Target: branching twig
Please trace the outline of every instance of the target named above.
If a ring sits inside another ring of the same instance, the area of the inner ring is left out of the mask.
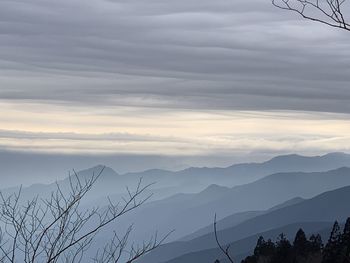
[[[225,249],[223,246],[219,241],[217,231],[217,217],[215,213],[214,222],[214,233],[216,242],[219,248],[224,254],[231,263],[234,263],[234,261],[231,257],[229,252],[230,246],[231,245],[227,245]]]
[[[346,0],[272,0],[272,4],[277,7],[281,9],[291,11],[296,13],[306,19],[328,25],[329,26],[345,30],[350,31],[350,23],[346,20],[345,16],[345,12],[343,6]]]
[[[81,209],[80,205],[82,200],[92,188],[103,172],[104,168],[89,178],[82,178],[75,172],[69,176],[68,184],[69,190],[66,194],[57,182],[56,189],[48,198],[41,200],[37,197],[22,206],[20,200],[22,188],[18,193],[5,197],[0,191],[0,263],[13,263],[21,261],[28,263],[55,263],[59,262],[72,263],[86,262],[85,253],[90,247],[96,235],[107,226],[125,214],[144,204],[152,195],[143,196],[144,192],[152,185],[143,186],[141,178],[134,192],[127,188],[127,197],[123,199],[124,203],[115,204],[109,199],[109,206],[102,208]],[[127,253],[128,263],[132,262],[154,249],[160,246],[168,235],[158,241],[157,234],[148,242],[139,247],[131,245],[129,250],[128,241],[132,226],[121,239],[116,232],[110,243],[106,245],[99,257],[102,261],[94,262],[115,263],[119,261],[123,253]]]

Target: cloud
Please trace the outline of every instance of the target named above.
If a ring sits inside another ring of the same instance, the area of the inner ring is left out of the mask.
[[[350,125],[347,114],[298,112],[293,111],[283,112],[248,112],[214,111],[201,112],[193,111],[167,111],[159,112],[154,110],[127,108],[123,110],[112,108],[108,111],[105,107],[101,112],[92,111],[88,108],[81,109],[81,105],[75,108],[57,107],[56,111],[48,106],[36,105],[31,108],[26,105],[21,106],[26,109],[26,114],[19,108],[1,104],[2,112],[0,123],[6,123],[6,129],[0,129],[0,149],[36,152],[76,154],[128,154],[182,156],[234,156],[260,152],[277,152],[320,153],[336,151],[350,151],[348,146]]]
[[[63,0],[58,2],[51,0],[38,0],[14,1],[1,1],[0,18],[0,97],[2,101],[25,101],[56,104],[64,103],[74,105],[151,107],[161,109],[186,109],[209,110],[215,109],[236,110],[300,110],[350,113],[348,84],[350,80],[349,53],[349,37],[346,33],[304,21],[295,16],[272,7],[270,1],[186,0],[173,1],[167,0],[140,0],[136,1],[110,0]]]
[[[139,141],[151,141],[156,142],[167,141],[169,142],[175,139],[169,138],[163,138],[146,135],[136,135],[124,133],[92,134],[88,134],[63,132],[59,133],[51,132],[30,132],[26,131],[6,130],[0,130],[0,138],[12,139],[35,140],[64,140],[89,141],[87,140],[96,141],[118,141],[122,142]]]

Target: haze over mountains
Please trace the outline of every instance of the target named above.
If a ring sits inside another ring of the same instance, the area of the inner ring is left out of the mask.
[[[109,167],[98,166],[77,172],[77,176],[83,181],[93,175],[103,171],[99,179],[83,203],[85,207],[108,205],[106,195],[113,201],[120,200],[126,192],[125,187],[133,188],[141,178],[144,185],[154,182],[144,194],[145,197],[152,193],[155,195],[146,204],[124,216],[109,226],[96,237],[98,241],[93,246],[103,243],[110,238],[113,231],[123,232],[132,223],[135,230],[130,236],[136,243],[146,239],[157,231],[160,237],[175,229],[174,233],[167,239],[167,243],[138,261],[142,263],[188,263],[199,257],[203,263],[213,263],[212,259],[218,252],[212,231],[214,213],[218,215],[218,234],[224,244],[232,244],[235,255],[239,259],[251,251],[253,242],[260,233],[272,238],[279,230],[291,234],[299,225],[305,227],[308,233],[327,231],[334,220],[343,220],[350,215],[348,204],[350,196],[350,156],[344,153],[331,153],[323,156],[307,157],[296,155],[279,156],[262,163],[250,163],[233,165],[226,168],[191,168],[175,172],[158,169],[154,169],[136,173],[119,174]],[[55,189],[56,183],[50,184],[36,184],[22,189],[22,200],[28,200],[38,195],[46,197]],[[57,182],[63,189],[68,189],[69,181],[68,178]],[[19,188],[8,188],[1,191],[5,194],[10,194]]]
[[[218,234],[223,244],[228,244],[251,236],[257,233],[262,233],[274,229],[297,223],[301,224],[307,222],[311,223],[328,222],[330,227],[335,218],[343,223],[350,214],[350,208],[348,204],[350,197],[350,186],[339,189],[324,193],[313,198],[294,205],[288,206],[259,215],[235,226],[226,228],[218,232]],[[176,242],[165,245],[163,249],[154,252],[144,258],[141,262],[166,262],[175,255],[186,254],[198,250],[200,251],[204,249],[216,248],[217,244],[213,238],[213,234],[209,233],[186,242]],[[191,262],[183,259],[176,262]],[[249,248],[246,248],[245,252],[249,251]],[[202,261],[206,263],[211,261]]]
[[[305,231],[305,233],[309,236],[316,233],[321,235],[324,241],[328,238],[331,230],[332,222],[299,222],[294,224],[288,225],[263,232],[259,232],[251,236],[230,243],[230,251],[233,258],[236,262],[240,262],[244,258],[252,253],[252,249],[256,246],[257,241],[260,236],[262,236],[266,239],[276,240],[281,233],[284,233],[288,239],[292,242],[296,232],[301,228]],[[165,262],[168,263],[185,263],[196,262],[211,263],[215,261],[216,259],[220,259],[220,262],[229,263],[227,259],[222,253],[219,248],[215,247],[207,249],[188,253],[186,253],[180,256]],[[147,259],[148,257],[144,258]]]
[[[213,232],[217,232],[223,246],[231,244],[235,263],[341,263],[350,256],[350,212],[348,203],[350,192],[350,1],[253,0],[0,0],[0,263],[228,263]],[[299,262],[298,255],[305,256],[305,248],[312,252],[308,256],[325,259],[321,242],[312,242],[304,235],[299,235],[304,242],[291,246],[292,262],[277,257],[279,247],[267,242],[272,262],[259,262],[257,254],[247,262],[238,262],[244,257],[251,254],[259,235],[274,239],[283,231],[291,240],[301,226],[308,235],[315,233],[327,238],[334,220],[340,220],[348,234],[338,235],[334,251],[346,251],[339,262]],[[214,217],[218,225],[213,231]]]
[[[190,168],[174,172],[160,169],[153,169],[135,173],[119,174],[109,167],[106,166],[99,184],[111,180],[116,180],[105,186],[111,188],[111,192],[115,194],[125,190],[125,186],[133,186],[142,177],[145,183],[152,182],[156,182],[154,188],[173,187],[181,187],[180,192],[193,192],[200,191],[212,184],[227,186],[233,186],[250,182],[274,173],[285,172],[309,172],[326,171],[343,167],[350,167],[350,155],[343,153],[331,153],[322,156],[308,157],[294,154],[275,157],[268,161],[261,163],[249,163],[237,164],[224,168]],[[101,170],[101,165],[78,172],[80,176],[91,176],[94,171],[97,173]],[[30,187],[24,187],[29,192],[36,187],[50,188],[50,185],[41,185],[37,184]]]
[[[235,174],[243,180],[250,180],[258,175],[266,175],[278,172],[290,171],[294,171],[295,167],[300,167],[300,171],[324,171],[350,165],[349,156],[343,153],[332,153],[317,157],[308,157],[297,155],[280,156],[263,163],[245,163],[233,165],[223,168],[189,168],[184,170],[180,170],[182,166],[189,167],[185,160],[190,163],[198,163],[195,161],[188,161],[196,158],[193,157],[183,157],[179,159],[161,156],[142,156],[138,155],[134,156],[121,155],[101,156],[59,155],[48,154],[13,152],[0,151],[0,164],[3,170],[2,187],[18,185],[18,181],[27,186],[37,182],[50,183],[56,180],[61,180],[68,176],[68,171],[74,168],[79,171],[101,164],[112,167],[120,174],[124,174],[131,170],[136,171],[151,170],[149,174],[153,175],[158,172],[152,168],[171,167],[170,171],[179,170],[176,174],[181,174],[185,175],[189,174],[198,173],[205,175],[221,175],[225,174],[230,175]],[[199,166],[205,166],[211,167],[212,159],[216,160],[216,156],[203,158]],[[224,163],[238,163],[234,156],[230,162],[227,156]],[[141,175],[145,172],[134,172],[132,173]],[[165,172],[164,169],[158,169],[160,173]]]

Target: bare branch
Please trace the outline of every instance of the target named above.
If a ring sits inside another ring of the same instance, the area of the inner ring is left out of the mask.
[[[345,17],[344,4],[347,0],[272,0],[272,4],[276,7],[281,9],[290,11],[294,12],[298,14],[305,19],[321,23],[333,27],[342,29],[350,32],[350,25],[347,21]]]
[[[56,263],[60,262],[71,263],[86,262],[85,252],[89,249],[96,235],[104,228],[125,214],[144,204],[152,195],[144,195],[144,193],[151,185],[142,186],[142,179],[140,179],[134,192],[127,187],[127,195],[123,202],[115,204],[109,199],[107,207],[99,208],[81,209],[81,201],[91,189],[104,170],[104,166],[98,173],[88,177],[81,178],[75,171],[68,179],[69,192],[63,191],[60,185],[56,182],[56,190],[52,192],[48,198],[42,199],[36,198],[22,205],[20,200],[22,188],[19,192],[6,197],[0,192],[0,263],[13,263],[22,261],[26,263]],[[115,263],[121,260],[122,254],[126,254],[129,263],[134,261],[162,244],[169,234],[159,240],[156,235],[140,246],[128,245],[129,237],[133,227],[129,227],[121,239],[115,232],[111,241],[107,243],[101,253],[97,253],[95,262]]]
[[[235,263],[234,262],[231,256],[230,255],[229,251],[230,247],[229,245],[225,248],[220,242],[218,238],[217,229],[217,216],[215,213],[214,220],[214,233],[216,242],[219,248],[231,263]]]

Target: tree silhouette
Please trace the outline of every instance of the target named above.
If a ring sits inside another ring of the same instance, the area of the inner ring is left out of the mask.
[[[214,230],[215,240],[219,248],[222,252],[227,258],[231,263],[234,263],[234,261],[232,257],[231,257],[229,252],[230,246],[228,245],[225,247],[220,243],[217,232],[217,217],[215,213],[214,222]]]
[[[270,240],[272,239],[268,239],[266,242],[262,236],[260,236],[255,247],[253,256],[248,256],[244,261],[243,259],[242,263],[257,263],[258,261],[259,260],[263,258],[268,259],[270,259],[273,254],[274,256],[276,248],[275,243]]]
[[[285,263],[292,262],[292,246],[289,241],[283,233],[281,234],[280,234],[277,242],[276,243],[276,252],[272,259],[271,263],[278,263],[283,262]]]
[[[72,263],[86,262],[85,254],[100,231],[125,214],[139,207],[149,199],[150,195],[142,196],[149,185],[142,186],[141,179],[135,190],[127,190],[127,195],[120,204],[114,204],[110,201],[108,207],[84,209],[80,205],[82,200],[90,190],[103,172],[104,168],[98,173],[89,177],[80,178],[76,173],[69,177],[69,190],[61,188],[59,184],[56,185],[56,190],[52,192],[49,198],[43,199],[35,198],[25,203],[21,202],[21,191],[9,196],[5,196],[0,192],[0,263],[7,263],[23,262],[28,263],[55,263],[59,262]],[[92,262],[101,263],[115,263],[126,257],[126,263],[132,263],[146,253],[156,248],[163,242],[165,237],[159,240],[156,235],[140,246],[128,245],[129,237],[133,227],[129,227],[121,237],[115,233],[112,239],[101,252],[97,252]]]
[[[309,242],[306,237],[305,232],[301,229],[299,229],[296,235],[293,243],[293,247],[295,255],[299,257],[307,257],[310,247]]]
[[[257,244],[254,250],[254,256],[258,257],[262,255],[270,254],[271,252],[269,248],[268,249],[267,244],[262,236],[260,236],[257,242]],[[272,250],[274,250],[274,246],[273,244]]]
[[[309,244],[310,248],[311,249],[309,249],[311,253],[317,253],[321,252],[323,248],[323,244],[321,236],[319,234],[315,235],[311,235]]]
[[[266,242],[262,236],[259,237],[253,255],[246,257],[241,263],[322,263],[350,263],[349,250],[350,252],[350,218],[348,218],[345,225],[343,232],[341,232],[338,222],[334,223],[329,239],[325,247],[323,245],[321,236],[318,234],[312,234],[308,240],[302,228],[297,231],[292,245],[282,233],[275,244],[270,239]]]
[[[277,7],[281,9],[290,11],[294,12],[298,14],[302,17],[308,20],[315,21],[332,27],[339,28],[345,30],[350,31],[350,25],[347,19],[345,9],[346,9],[345,4],[348,2],[345,0],[272,0],[272,4]]]
[[[342,235],[340,231],[340,227],[338,222],[336,221],[333,226],[331,234],[323,252],[323,259],[322,263],[337,263],[341,261],[340,259],[341,251],[341,243]]]
[[[343,262],[341,263],[349,263],[350,261],[350,218],[348,218],[344,227],[344,229],[342,237],[342,256],[343,256],[342,260]]]

